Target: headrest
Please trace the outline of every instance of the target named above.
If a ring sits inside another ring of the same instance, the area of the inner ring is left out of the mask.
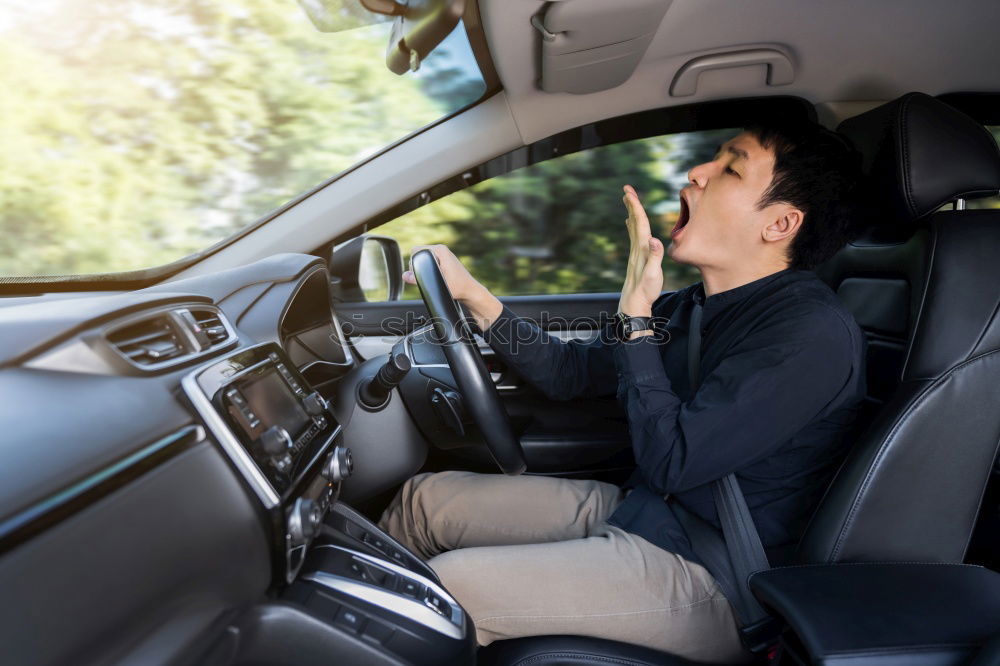
[[[989,131],[977,121],[948,105],[925,94],[914,92],[843,122],[837,129],[854,143],[863,156],[863,169],[873,203],[897,222],[911,222],[931,213],[943,205],[958,198],[972,198],[996,195],[1000,189],[1000,150]]]

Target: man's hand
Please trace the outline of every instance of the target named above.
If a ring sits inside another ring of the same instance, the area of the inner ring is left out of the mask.
[[[467,269],[448,247],[442,244],[414,247],[411,251],[411,256],[421,250],[429,250],[434,256],[452,296],[466,307],[479,326],[481,330],[486,331],[501,312],[503,307],[499,300],[471,275]],[[403,273],[403,281],[410,284],[417,284],[412,269]]]
[[[627,184],[624,188],[625,194],[623,199],[628,212],[627,225],[631,246],[626,275],[619,304],[619,311],[630,316],[651,316],[652,303],[659,297],[663,286],[663,274],[661,266],[664,254],[664,247],[661,241],[652,237],[649,221],[634,189]]]

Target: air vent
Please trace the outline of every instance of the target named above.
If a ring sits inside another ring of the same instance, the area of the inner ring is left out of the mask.
[[[192,305],[172,308],[146,313],[107,331],[105,337],[108,344],[134,366],[145,372],[156,372],[214,354],[238,344],[238,337],[221,312],[215,307],[204,305]]]
[[[198,327],[203,331],[208,338],[212,346],[227,342],[231,336],[222,318],[221,314],[210,310],[193,310],[192,313],[196,322]]]
[[[108,334],[108,341],[120,353],[135,364],[143,367],[154,366],[184,355],[187,351],[168,314],[162,314],[118,329]]]

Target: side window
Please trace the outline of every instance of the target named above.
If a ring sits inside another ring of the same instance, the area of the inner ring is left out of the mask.
[[[1000,195],[994,195],[989,197],[983,197],[967,200],[966,205],[967,209],[1000,209]],[[986,129],[990,131],[995,141],[1000,145],[1000,125],[986,125]],[[953,209],[953,202],[948,202],[939,207],[938,211],[945,211]]]
[[[515,170],[442,198],[380,226],[375,233],[396,238],[406,258],[414,245],[444,243],[458,255],[476,278],[498,296],[616,292],[621,289],[629,248],[621,186],[629,183],[637,189],[649,215],[654,234],[666,243],[679,211],[678,191],[687,183],[686,173],[692,166],[712,159],[719,145],[739,132],[731,129],[691,132],[653,137],[589,149]],[[696,270],[667,259],[664,264],[665,290],[677,289],[698,280]],[[408,285],[403,298],[420,298],[415,288]]]
[[[970,209],[995,209],[1000,208],[1000,196],[987,197],[969,200],[966,205]],[[993,136],[996,141],[1000,144],[1000,126],[996,125],[986,125],[987,128]],[[943,207],[943,209],[948,209],[952,206],[950,204]]]

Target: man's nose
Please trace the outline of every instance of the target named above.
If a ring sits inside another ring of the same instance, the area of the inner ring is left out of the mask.
[[[696,166],[689,170],[688,175],[688,181],[692,184],[700,188],[704,188],[707,184],[712,174],[714,162],[707,162]]]

